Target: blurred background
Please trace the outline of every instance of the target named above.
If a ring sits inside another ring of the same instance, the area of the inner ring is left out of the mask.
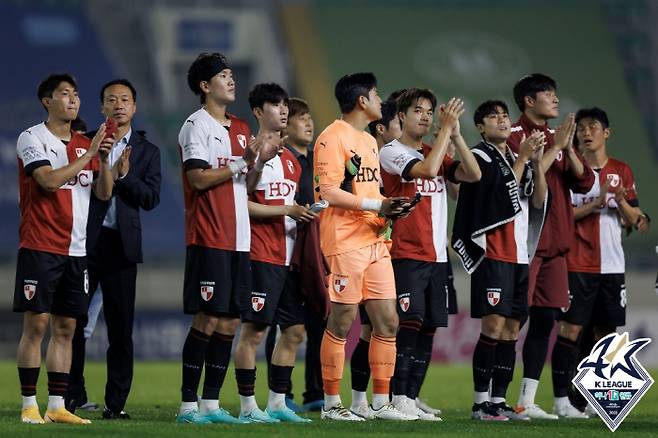
[[[332,87],[339,76],[356,71],[373,71],[378,77],[381,97],[396,89],[415,86],[432,88],[442,101],[458,95],[468,104],[461,126],[470,145],[479,141],[471,121],[473,109],[486,98],[504,99],[513,111],[512,87],[516,80],[528,73],[541,72],[556,78],[562,114],[595,105],[607,110],[613,132],[608,148],[610,154],[629,163],[634,172],[642,209],[658,220],[658,28],[658,1],[649,0],[554,0],[549,3],[539,0],[330,1],[204,0],[3,0],[0,4],[0,85],[0,185],[0,282],[5,290],[0,296],[0,357],[13,358],[21,327],[21,316],[11,313],[19,224],[16,140],[21,131],[44,120],[45,114],[35,95],[38,82],[49,73],[65,71],[77,77],[82,104],[80,113],[92,130],[101,123],[99,91],[102,84],[117,77],[127,77],[138,89],[138,111],[133,127],[146,130],[148,138],[161,148],[163,179],[160,207],[142,216],[146,264],[139,266],[135,331],[135,352],[138,359],[178,358],[190,319],[181,314],[184,252],[183,203],[177,134],[185,118],[199,107],[198,100],[187,88],[186,73],[191,62],[202,51],[220,51],[229,58],[237,84],[237,101],[229,110],[255,127],[246,100],[249,89],[256,83],[273,80],[309,102],[316,125],[316,135],[338,115]],[[648,234],[625,236],[629,309],[627,330],[634,336],[658,336],[658,297],[654,288],[657,267],[658,222]],[[434,359],[468,362],[480,325],[468,317],[469,281],[460,266],[455,265],[460,312],[436,338]],[[103,358],[106,338],[102,318],[87,350],[92,357]],[[658,365],[658,347],[650,346],[643,351],[645,364]]]

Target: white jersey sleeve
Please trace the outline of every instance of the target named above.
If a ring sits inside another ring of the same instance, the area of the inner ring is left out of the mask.
[[[182,153],[182,161],[184,163],[190,160],[202,160],[210,165],[210,152],[208,139],[208,135],[205,122],[199,118],[194,119],[190,117],[185,122],[179,134],[179,143]]]
[[[44,143],[33,133],[28,129],[20,134],[17,143],[17,156],[21,161],[26,172],[31,173],[31,170],[33,170],[41,165],[51,165]]]
[[[390,174],[406,177],[405,172],[409,172],[408,166],[412,163],[420,161],[422,160],[408,148],[407,148],[396,140],[382,147],[380,154],[380,162],[383,169]]]

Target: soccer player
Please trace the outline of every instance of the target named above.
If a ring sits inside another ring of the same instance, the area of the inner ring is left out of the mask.
[[[380,171],[377,144],[374,138],[363,131],[370,122],[381,118],[381,100],[377,93],[375,76],[371,73],[354,73],[342,77],[336,84],[335,94],[343,117],[329,125],[316,140],[314,166],[317,191],[316,198],[328,201],[331,206],[322,213],[320,225],[321,246],[330,266],[331,274],[328,290],[331,302],[331,311],[321,345],[321,357],[325,404],[320,418],[347,421],[364,421],[343,407],[339,393],[345,358],[346,337],[358,310],[358,304],[363,301],[373,326],[373,330],[369,350],[369,361],[373,376],[373,397],[371,408],[374,417],[383,419],[414,420],[419,418],[401,413],[389,401],[389,384],[395,364],[395,338],[398,322],[395,306],[395,285],[389,253],[380,234],[385,222],[379,215],[392,217],[403,214],[405,206],[411,207],[406,198],[384,198],[379,192]],[[360,168],[349,192],[340,188],[345,176],[346,164],[356,157],[360,157]]]
[[[201,53],[190,66],[187,76],[188,84],[193,93],[199,96],[203,106],[187,118],[178,134],[182,158],[186,232],[186,259],[184,283],[184,312],[195,316],[182,351],[182,401],[176,422],[202,424],[211,422],[243,423],[219,407],[218,397],[227,371],[234,336],[240,321],[240,299],[250,293],[250,266],[249,257],[251,232],[249,218],[247,188],[247,169],[254,164],[263,144],[261,137],[251,140],[248,124],[227,112],[227,105],[235,101],[235,82],[227,60],[221,53]],[[197,404],[197,390],[205,363],[205,372],[202,398]]]
[[[472,410],[472,419],[490,421],[503,421],[529,418],[517,414],[505,401],[507,387],[512,380],[515,358],[515,345],[521,322],[527,315],[528,262],[532,257],[543,219],[547,187],[541,162],[545,138],[542,132],[533,133],[519,145],[519,155],[513,154],[506,142],[510,135],[511,124],[507,105],[501,101],[486,101],[477,108],[473,116],[474,122],[484,140],[472,149],[483,175],[478,183],[461,183],[451,244],[471,277],[471,317],[481,318],[481,333],[473,355],[474,404]],[[488,394],[491,383],[491,400]],[[529,208],[529,198],[533,209]]]
[[[639,206],[633,173],[627,164],[608,155],[607,142],[611,135],[608,117],[604,110],[595,107],[581,110],[576,114],[576,137],[587,164],[595,171],[595,183],[587,194],[573,194],[572,199],[576,224],[575,239],[567,256],[569,283],[569,290],[572,296],[568,311],[561,317],[556,346],[565,357],[566,373],[554,375],[554,392],[556,408],[568,404],[568,392],[573,371],[577,363],[579,338],[584,326],[591,324],[594,330],[594,342],[615,331],[616,327],[625,325],[626,303],[625,264],[621,238],[623,229],[636,225],[642,213]]]
[[[250,200],[256,203],[279,208],[259,209],[262,213],[252,213],[251,236],[251,267],[252,283],[251,292],[242,298],[240,337],[235,352],[235,372],[241,404],[240,419],[249,423],[294,422],[307,422],[311,420],[299,416],[285,405],[285,396],[291,388],[291,378],[297,350],[305,335],[304,323],[305,310],[298,291],[299,283],[296,273],[291,272],[289,266],[296,237],[296,221],[310,221],[317,215],[304,207],[296,204],[295,198],[301,175],[301,165],[287,148],[282,148],[280,153],[265,162],[260,156],[256,171],[260,174],[254,192],[250,194]],[[286,128],[288,117],[288,94],[276,83],[257,84],[249,93],[249,104],[258,123],[260,136],[282,133]],[[256,361],[256,351],[269,327],[275,324],[281,326],[281,335],[274,348],[270,367],[269,386],[270,390],[266,411],[260,410],[255,399]]]
[[[22,132],[17,141],[20,211],[19,245],[13,307],[14,312],[23,312],[23,331],[18,347],[17,362],[22,398],[21,422],[35,424],[49,422],[77,424],[90,424],[89,420],[82,419],[66,410],[64,399],[66,395],[71,364],[71,341],[76,327],[76,318],[87,312],[89,287],[85,244],[87,220],[91,191],[100,199],[107,200],[112,196],[113,181],[108,158],[114,139],[113,135],[106,138],[104,123],[91,141],[71,129],[71,122],[77,118],[80,104],[75,79],[68,74],[52,74],[39,83],[37,96],[48,114],[47,120]],[[36,387],[41,365],[41,344],[49,323],[51,328],[51,335],[47,350],[46,362],[49,394],[47,411],[42,419],[36,400]]]
[[[574,231],[574,223],[569,191],[576,193],[587,193],[594,182],[594,174],[574,149],[572,142],[575,131],[574,115],[570,113],[557,131],[550,128],[548,122],[559,115],[559,102],[556,84],[552,78],[542,74],[532,74],[522,78],[514,85],[514,99],[522,114],[517,122],[513,125],[508,144],[514,152],[519,153],[519,146],[524,136],[528,138],[536,130],[544,133],[547,144],[542,160],[551,199],[546,221],[536,253],[530,264],[528,296],[529,314],[529,325],[523,348],[523,377],[517,409],[532,418],[557,419],[558,415],[547,413],[535,404],[535,395],[547,353],[549,337],[561,308],[567,308],[569,299],[568,292],[566,255],[572,242]],[[554,350],[552,368],[557,375],[565,370],[564,357],[559,346]],[[559,407],[561,416],[580,416],[576,409],[570,405]]]
[[[415,210],[406,218],[397,220],[393,226],[391,254],[395,276],[400,327],[397,336],[397,354],[392,386],[393,402],[397,409],[410,415],[418,415],[421,420],[436,421],[440,419],[419,409],[415,403],[431,352],[436,327],[446,327],[448,313],[446,239],[447,235],[447,200],[445,180],[475,182],[480,179],[480,170],[475,159],[460,134],[459,118],[464,112],[462,100],[454,98],[440,108],[437,121],[442,128],[431,146],[423,144],[423,138],[429,134],[437,103],[435,95],[428,89],[410,88],[397,99],[402,136],[381,148],[380,159],[386,196],[422,196]],[[450,141],[454,141],[464,162],[454,161],[445,156]]]
[[[361,324],[360,337],[351,357],[350,365],[352,392],[352,398],[350,411],[364,418],[369,418],[370,413],[366,393],[370,376],[370,369],[368,361],[368,353],[372,330],[372,326],[364,306],[360,304],[359,313]],[[402,134],[397,113],[397,104],[394,98],[390,97],[381,105],[382,117],[378,120],[368,123],[368,130],[375,139],[379,150],[386,144],[398,138]],[[383,186],[379,185],[382,191]]]

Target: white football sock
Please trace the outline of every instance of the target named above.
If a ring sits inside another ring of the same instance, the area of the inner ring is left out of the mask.
[[[364,392],[352,390],[352,406],[355,406],[363,404],[367,404],[367,392]]]
[[[341,400],[340,395],[329,395],[325,393],[324,396],[324,408],[326,412],[328,410],[335,406],[341,405],[342,404]]]
[[[474,404],[480,404],[489,401],[489,393],[487,392],[476,392],[478,391],[474,392]]]
[[[280,410],[286,408],[285,398],[285,394],[279,393],[274,392],[270,390],[269,392],[267,406],[268,410]]]
[[[520,389],[520,394],[518,404],[521,406],[527,406],[535,404],[535,398],[538,386],[539,381],[534,379],[527,378],[523,378]]]
[[[25,409],[32,406],[38,406],[36,398],[36,395],[32,396],[22,396],[22,409]]]
[[[240,400],[241,408],[241,414],[248,414],[252,412],[253,410],[258,409],[258,406],[256,401],[255,396],[239,396]]]
[[[378,410],[380,409],[385,405],[389,403],[389,395],[387,394],[377,394],[373,393],[372,402],[372,406],[374,410]]]
[[[207,414],[214,411],[219,409],[219,405],[218,400],[206,399],[201,399],[199,402],[199,412],[202,414]]]
[[[197,410],[198,410],[198,406],[197,402],[181,402],[181,404],[179,410],[179,414],[183,414],[190,411]]]
[[[47,410],[52,411],[57,410],[63,408],[65,405],[63,396],[49,396],[48,399],[48,405]]]

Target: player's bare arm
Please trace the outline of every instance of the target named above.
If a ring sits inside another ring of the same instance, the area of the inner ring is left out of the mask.
[[[114,136],[106,138],[103,134],[103,137],[100,137],[100,142],[98,147],[99,163],[99,172],[97,178],[94,179],[92,187],[97,198],[101,200],[109,200],[112,196],[114,181],[109,161],[109,155],[115,142]],[[98,132],[92,141],[92,148],[95,140],[98,140]]]
[[[575,158],[575,153],[572,146],[576,128],[575,118],[575,114],[569,112],[562,124],[557,127],[555,131],[555,142],[553,147],[549,148],[544,152],[544,156],[542,160],[542,165],[544,169],[549,169],[561,151],[565,151],[570,148]],[[575,165],[571,168],[576,175],[581,175],[584,170],[581,162],[576,158],[580,165],[580,169]]]
[[[265,164],[280,152],[288,136],[282,138],[278,137],[278,133],[267,133],[260,133],[251,141],[258,142],[260,145],[254,163],[247,175],[247,192],[252,193],[256,188],[260,179]]]
[[[627,226],[631,226],[637,223],[639,218],[641,214],[641,210],[639,208],[631,206],[626,199],[627,190],[626,190],[621,183],[619,187],[615,193],[615,200],[617,204],[619,215],[623,222]]]
[[[513,166],[513,170],[517,183],[520,183],[524,173],[525,165],[531,158],[535,157],[539,149],[541,148],[543,157],[543,149],[546,144],[544,132],[535,131],[528,137],[523,136],[522,140],[519,146],[519,154]]]
[[[545,145],[545,140],[543,140],[543,132],[542,134],[542,141],[537,144],[530,157],[534,171],[534,188],[531,200],[533,207],[538,209],[542,208],[547,195],[548,189],[545,173],[546,169],[543,168],[542,161]]]
[[[283,216],[287,216],[299,222],[309,222],[320,216],[316,213],[312,212],[309,208],[296,204],[288,206],[282,205],[280,206],[266,205],[251,201],[249,201],[248,204],[249,214],[251,218],[262,219]]]
[[[68,165],[54,170],[50,165],[41,166],[33,171],[32,175],[41,187],[50,192],[54,192],[71,179],[77,175],[93,158],[98,152],[101,140],[105,132],[105,127],[103,123],[86,153]]]
[[[448,103],[440,106],[438,113],[437,122],[442,129],[438,133],[432,147],[432,150],[424,160],[420,161],[413,166],[408,174],[414,178],[433,178],[437,176],[439,172],[450,141],[451,136],[456,126],[458,130],[459,117],[464,113],[464,104],[462,100],[457,98],[451,98]]]
[[[600,186],[600,192],[599,196],[590,202],[578,207],[574,207],[574,216],[575,220],[579,220],[585,217],[602,208],[606,204],[608,190],[610,185],[610,181],[606,179]]]
[[[263,144],[262,139],[256,138],[252,138],[245,150],[243,156],[235,162],[231,163],[227,166],[214,169],[193,169],[187,170],[185,174],[191,187],[195,190],[200,191],[206,190],[230,180],[234,175],[239,173],[246,168],[253,165]]]

